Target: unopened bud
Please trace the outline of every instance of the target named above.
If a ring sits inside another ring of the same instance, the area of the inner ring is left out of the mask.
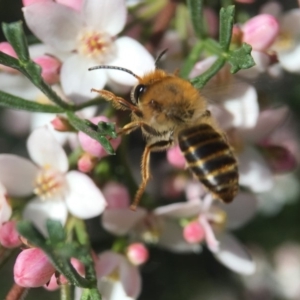
[[[130,197],[127,187],[122,184],[114,182],[109,182],[103,187],[102,192],[106,200],[108,205],[107,208],[110,209],[125,209],[129,207],[130,201]]]
[[[54,117],[56,118],[52,120],[51,123],[54,129],[61,132],[65,132],[74,131],[74,129],[70,123],[69,122],[67,118],[58,115],[58,116]]]
[[[51,56],[45,55],[41,56],[33,59],[35,63],[36,63],[41,67],[42,71],[41,75],[45,82],[51,85],[52,85],[59,82],[59,73],[61,65],[61,62],[56,58]]]
[[[55,269],[44,252],[37,248],[31,248],[22,251],[18,256],[15,263],[14,268],[14,279],[17,284],[24,287],[37,287],[42,286],[48,282],[55,271]]]
[[[95,166],[97,162],[97,158],[96,158],[92,156],[88,153],[84,153],[79,159],[77,163],[78,170],[84,173],[87,173],[91,171]]]
[[[184,169],[186,165],[186,161],[179,147],[180,146],[176,146],[171,148],[167,151],[167,159],[170,164],[178,168],[183,169]]]
[[[183,234],[184,239],[189,243],[197,243],[201,242],[204,238],[205,237],[205,233],[203,228],[199,222],[198,220],[191,222],[184,227]]]
[[[17,232],[16,225],[17,222],[15,221],[9,221],[5,223],[4,223],[0,229],[0,244],[5,247],[8,248],[14,248],[19,247],[22,243],[22,242],[19,237],[19,233]]]
[[[40,2],[52,2],[52,0],[22,0],[23,6],[28,6],[32,4],[34,4]]]
[[[147,248],[141,243],[135,243],[128,246],[126,254],[130,262],[135,265],[140,265],[144,263],[148,260],[149,256],[149,253]]]
[[[262,14],[252,18],[245,23],[242,28],[243,32],[243,42],[250,44],[254,50],[262,51],[266,50],[273,44],[277,37],[279,32],[279,24],[276,18],[271,15],[266,14]]]
[[[1,42],[0,45],[0,52],[2,52],[6,54],[15,58],[17,58],[17,55],[15,51],[11,45],[7,42]],[[18,71],[10,67],[3,65],[0,64],[0,70],[4,71],[5,72],[13,73],[17,73]]]

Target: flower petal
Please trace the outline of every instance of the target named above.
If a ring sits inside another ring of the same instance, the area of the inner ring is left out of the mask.
[[[105,229],[110,232],[117,235],[123,235],[127,234],[130,230],[146,216],[146,210],[139,208],[138,207],[136,211],[132,212],[129,208],[127,209],[109,209],[104,211],[102,218],[102,224]]]
[[[288,51],[278,51],[277,54],[278,59],[282,67],[289,72],[300,73],[300,44],[297,45]]]
[[[115,1],[107,0],[90,0],[88,1],[84,1],[84,5],[83,12],[86,23],[93,28],[103,32],[105,32],[113,36],[117,35],[124,27],[126,22],[127,15],[127,11],[126,6],[124,0],[113,0]]]
[[[181,218],[191,217],[196,215],[200,212],[201,208],[201,202],[199,201],[187,201],[189,202],[175,203],[159,207],[154,210],[153,213],[154,215],[166,217]]]
[[[12,209],[7,200],[4,194],[0,194],[0,228],[2,224],[2,223],[7,222],[10,218],[12,213]]]
[[[273,186],[273,179],[272,174],[269,167],[259,152],[254,148],[247,146],[244,150],[238,157],[239,163],[239,181],[240,185],[245,186],[251,188],[252,191],[257,193],[266,191],[270,190]]]
[[[98,286],[98,290],[101,291],[101,295],[103,298],[103,300],[134,300],[134,298],[128,297],[127,296],[125,292],[124,288],[121,282],[119,281],[112,280],[108,278],[104,278],[100,280],[99,279],[97,286]]]
[[[37,164],[42,167],[50,167],[64,173],[68,170],[68,159],[66,154],[64,150],[51,133],[46,127],[42,127],[34,130],[29,137],[27,142],[27,146],[29,154],[33,161]]]
[[[235,229],[240,227],[249,221],[256,213],[258,204],[257,199],[253,194],[244,192],[239,192],[232,203],[228,204],[219,203],[219,206],[226,212],[227,216],[227,222],[226,227],[230,229]]]
[[[95,184],[90,177],[84,174],[77,171],[71,171],[66,175],[66,179],[68,183],[69,189],[69,193],[65,199],[67,207],[72,214],[78,218],[87,219],[100,215],[104,210],[106,206],[106,201],[102,193]]]
[[[75,54],[68,58],[63,64],[61,70],[61,82],[64,93],[71,98],[74,102],[82,102],[98,94],[91,94],[91,88],[102,89],[106,83],[107,78],[106,71],[102,70],[94,71],[89,73],[88,68],[97,65],[97,62],[79,55]],[[73,71],[76,70],[76,72]]]
[[[134,299],[138,297],[141,291],[141,277],[138,269],[136,266],[132,265],[124,258],[121,262],[120,267],[120,276],[121,282],[123,286],[127,296],[134,298]]]
[[[43,42],[61,51],[71,51],[75,49],[76,45],[76,37],[83,23],[80,14],[68,7],[49,1],[30,5],[23,8],[24,16],[27,24],[31,31]]]
[[[96,261],[95,265],[95,269],[97,274],[97,278],[100,279],[110,274],[114,271],[115,271],[118,266],[119,268],[120,262],[121,264],[122,256],[119,254],[115,253],[111,251],[104,251],[106,252],[102,252],[99,256],[99,260]]]
[[[211,252],[215,252],[218,251],[219,247],[219,241],[216,239],[214,231],[213,232],[212,227],[205,216],[200,215],[199,219],[199,223],[200,223],[205,233],[205,238],[206,244],[209,249]]]
[[[60,221],[63,226],[66,222],[68,213],[67,208],[64,202],[58,199],[50,200],[43,201],[37,198],[28,203],[25,208],[23,212],[23,217],[25,220],[29,220],[46,236],[48,236],[47,228],[46,227],[46,223],[47,219],[51,219]]]
[[[232,236],[228,234],[223,234],[219,237],[220,247],[219,251],[214,254],[219,261],[224,265],[233,271],[243,275],[252,275],[255,271],[255,263],[250,256],[244,247]]]
[[[30,161],[26,159],[19,157],[15,155],[5,154],[0,154],[0,181],[5,187],[7,191],[8,195],[15,197],[20,197],[28,195],[32,193],[34,188],[34,180],[38,172],[38,168]]]
[[[108,64],[129,69],[130,70],[137,75],[141,76],[150,71],[152,71],[155,69],[154,60],[148,51],[139,43],[133,39],[129,37],[123,37],[116,40],[115,43],[117,50],[117,55],[115,59]],[[115,82],[124,85],[133,85],[137,83],[137,79],[131,75],[127,73],[116,70],[109,70],[107,71],[109,78]]]

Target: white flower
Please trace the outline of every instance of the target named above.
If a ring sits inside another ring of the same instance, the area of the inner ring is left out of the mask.
[[[63,63],[61,71],[61,83],[65,93],[73,99],[81,95],[87,98],[91,97],[90,88],[101,89],[110,80],[122,85],[132,85],[136,83],[136,79],[131,75],[124,72],[113,70],[101,70],[90,72],[86,69],[101,64],[108,64],[127,68],[140,75],[154,68],[154,60],[142,45],[128,37],[114,38],[124,28],[127,14],[125,0],[116,0],[112,1],[108,0],[85,0],[83,4],[82,10],[78,12],[70,8],[51,1],[31,5],[23,8],[24,16],[29,27],[36,36],[46,44],[60,51],[69,53],[69,56]]]
[[[46,219],[50,218],[60,220],[63,225],[67,218],[68,212],[79,218],[86,219],[94,217],[102,213],[106,205],[106,202],[101,192],[94,183],[88,176],[77,171],[68,171],[68,159],[63,149],[60,145],[46,128],[38,128],[32,132],[28,139],[27,146],[29,154],[34,163],[28,160],[15,155],[5,154],[0,154],[0,178],[7,190],[7,192],[10,196],[21,197],[31,195],[33,192],[37,196],[27,204],[23,213],[24,218],[30,220],[44,233],[46,233],[45,224]]]
[[[2,183],[0,181],[0,227],[1,227],[3,223],[8,221],[10,218],[12,213],[12,209],[7,200],[6,193],[6,189]]]

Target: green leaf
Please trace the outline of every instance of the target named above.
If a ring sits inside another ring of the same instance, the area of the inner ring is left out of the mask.
[[[26,62],[30,60],[29,52],[28,50],[26,38],[23,29],[22,23],[23,22],[19,21],[18,22],[10,23],[11,24],[4,23],[2,24],[2,28],[5,36],[7,40],[12,46],[17,54],[18,57],[22,62]]]
[[[55,246],[56,245],[64,242],[66,238],[65,232],[63,227],[60,222],[56,220],[48,219],[46,223],[47,228],[49,235],[49,240],[51,241],[51,245]]]
[[[221,8],[220,13],[220,24],[219,43],[220,45],[223,50],[226,51],[228,50],[231,42],[232,31],[234,20],[235,8],[236,7],[232,5],[225,8]]]
[[[27,221],[21,221],[17,223],[17,229],[20,234],[21,235],[27,239],[28,239],[29,243],[42,248],[43,248],[46,242],[46,240],[44,236],[37,230],[31,222]]]
[[[98,125],[96,129],[95,127],[96,125],[87,120],[83,120],[77,117],[74,113],[70,112],[67,112],[67,115],[72,126],[78,130],[83,132],[90,136],[92,138],[98,141],[104,148],[107,152],[109,154],[114,155],[115,153],[114,149],[113,148],[108,140],[104,135],[108,134],[107,133],[103,133],[98,131]],[[117,133],[110,132],[110,136],[111,136]]]
[[[37,86],[39,86],[43,80],[41,76],[41,71],[42,71],[40,66],[32,61],[28,61],[24,66],[26,71],[30,76],[30,80]]]
[[[42,104],[28,100],[0,91],[0,106],[13,109],[29,111],[34,112],[55,113],[63,113],[64,111],[63,109],[57,106],[52,105]]]
[[[15,58],[0,51],[0,64],[13,68],[17,70],[21,71],[22,69],[20,62]]]
[[[203,18],[203,0],[187,0],[187,4],[189,11],[193,27],[197,37],[201,39],[205,37],[205,32]]]
[[[255,63],[251,55],[251,50],[252,50],[251,46],[245,43],[244,42],[240,48],[230,52],[227,59],[228,61],[231,65],[231,73],[235,73],[241,69],[247,69],[254,66],[256,64]]]

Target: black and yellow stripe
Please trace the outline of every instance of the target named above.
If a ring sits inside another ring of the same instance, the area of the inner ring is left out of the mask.
[[[213,127],[207,124],[201,124],[182,130],[179,134],[178,139],[180,148],[184,155],[190,169],[214,196],[226,202],[231,202],[237,193],[238,189],[238,173],[237,162],[230,147],[225,140],[223,136],[216,131]]]

